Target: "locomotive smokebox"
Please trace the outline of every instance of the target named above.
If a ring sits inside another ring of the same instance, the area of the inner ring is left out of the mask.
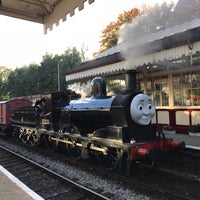
[[[132,92],[136,92],[138,88],[137,87],[137,82],[136,78],[137,72],[136,70],[130,70],[126,71],[125,75],[126,87],[126,91],[127,93]]]

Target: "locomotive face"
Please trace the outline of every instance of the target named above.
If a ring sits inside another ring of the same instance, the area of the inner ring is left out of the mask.
[[[137,94],[133,99],[130,106],[130,113],[133,121],[138,124],[143,125],[148,125],[153,117],[155,113],[155,108],[153,103],[151,99],[148,95],[144,94]]]

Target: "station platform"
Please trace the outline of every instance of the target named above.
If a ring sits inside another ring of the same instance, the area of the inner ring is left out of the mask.
[[[4,168],[0,165],[0,199],[3,200],[45,200],[29,188],[23,183],[9,172]]]
[[[172,138],[176,141],[182,142],[183,141],[185,142],[186,146],[186,148],[197,150],[200,150],[200,136],[191,136],[184,134],[171,134],[169,133],[165,135],[167,136],[165,137]]]

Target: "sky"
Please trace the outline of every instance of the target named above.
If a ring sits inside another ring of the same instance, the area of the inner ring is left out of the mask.
[[[99,50],[100,46],[99,42],[101,39],[101,33],[111,21],[116,22],[118,15],[123,13],[124,11],[128,11],[135,7],[140,8],[141,5],[146,4],[152,4],[166,2],[170,2],[173,0],[95,0],[95,2],[89,5],[86,1],[83,11],[75,10],[75,15],[71,17],[67,16],[67,20],[64,22],[60,22],[59,26],[54,26],[52,31],[48,31],[46,35],[44,32],[43,25],[36,23],[1,15],[0,16],[0,66],[5,66],[14,69],[33,63],[40,64],[42,57],[47,53],[55,55],[56,54],[62,54],[69,48],[75,47],[80,51],[81,47],[84,46],[88,49],[86,57],[90,59],[93,53]],[[175,3],[178,0],[174,0]]]

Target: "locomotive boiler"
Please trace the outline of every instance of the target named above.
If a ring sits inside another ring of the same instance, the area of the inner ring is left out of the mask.
[[[69,123],[72,123],[74,127],[78,129],[80,134],[83,136],[87,135],[89,133],[97,135],[101,135],[101,137],[121,139],[123,143],[129,143],[133,140],[137,142],[147,141],[155,137],[156,132],[155,125],[151,125],[151,120],[155,113],[155,108],[153,103],[151,99],[148,95],[142,93],[135,90],[136,86],[136,75],[135,71],[129,71],[126,75],[128,86],[127,90],[123,93],[115,96],[106,96],[106,87],[105,82],[102,78],[98,77],[94,78],[91,83],[92,89],[92,97],[70,101],[69,105],[62,109],[62,114],[66,116],[62,118],[69,120]]]
[[[49,149],[53,150],[57,149],[61,146],[65,147],[70,155],[75,159],[83,159],[91,157],[95,157],[100,164],[107,169],[124,168],[128,171],[131,163],[134,162],[140,163],[147,162],[152,163],[155,158],[155,154],[160,151],[165,152],[175,148],[184,147],[184,143],[177,142],[170,138],[166,138],[162,132],[156,132],[156,124],[152,124],[151,121],[155,113],[155,108],[153,102],[149,96],[137,90],[136,81],[136,71],[131,70],[126,73],[126,81],[127,87],[125,91],[114,96],[107,96],[106,91],[106,85],[104,80],[98,76],[91,81],[92,95],[88,98],[82,98],[74,92],[70,91],[53,93],[44,96],[43,98],[45,109],[39,109],[46,112],[38,114],[38,104],[32,107],[16,109],[12,113],[11,121],[15,135],[24,142],[28,142],[32,144],[45,144]]]

